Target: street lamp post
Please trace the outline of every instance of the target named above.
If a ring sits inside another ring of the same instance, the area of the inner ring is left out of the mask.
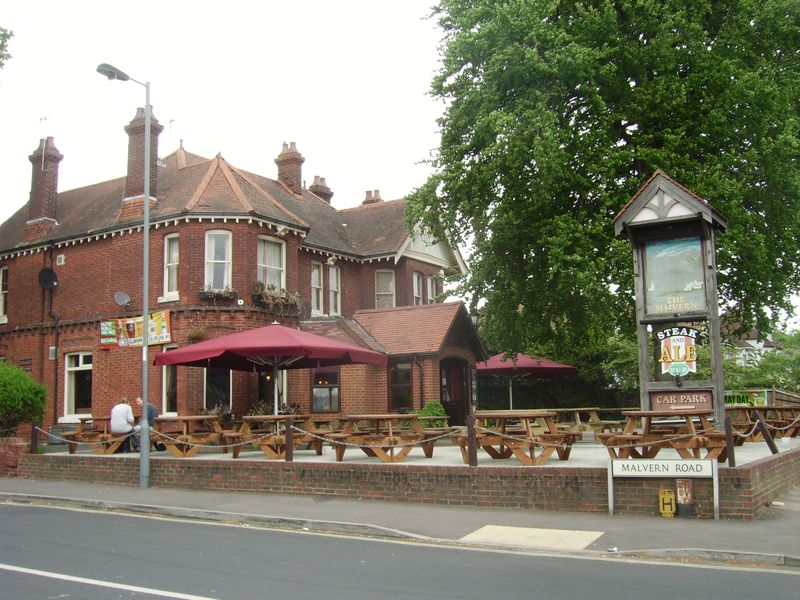
[[[130,77],[126,73],[104,62],[97,67],[97,72],[105,76],[110,80],[132,81],[141,85],[145,88],[146,98],[145,106],[144,161],[143,246],[143,273],[142,332],[142,413],[140,432],[140,488],[149,488],[150,470],[150,442],[148,412],[149,408],[148,393],[148,358],[149,336],[149,224],[151,128],[150,83],[138,81]]]

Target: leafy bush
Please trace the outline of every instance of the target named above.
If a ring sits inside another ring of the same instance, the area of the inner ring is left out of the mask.
[[[447,417],[447,414],[442,404],[437,400],[432,400],[427,402],[426,402],[417,414],[423,416],[438,416]],[[427,426],[434,427],[444,427],[446,422],[445,420],[437,421],[439,420],[431,420],[426,423]]]
[[[41,420],[46,406],[46,389],[43,385],[36,382],[23,370],[15,366],[0,361],[0,436],[9,436],[14,434],[14,430],[22,423],[33,423]]]

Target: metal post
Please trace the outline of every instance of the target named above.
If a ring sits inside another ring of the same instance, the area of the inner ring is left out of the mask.
[[[477,467],[477,445],[475,423],[475,414],[471,414],[467,416],[468,451],[469,466]]]
[[[149,332],[149,219],[151,131],[150,83],[145,81],[146,100],[145,113],[144,181],[143,234],[143,305],[142,386],[142,418],[140,432],[140,488],[149,488],[150,468],[150,442],[148,413],[149,409],[148,388],[149,373],[148,366]]]
[[[731,418],[726,415],[724,422],[726,441],[726,448],[728,467],[735,467],[736,465],[734,451],[733,428]]]
[[[286,421],[285,438],[285,462],[293,462],[293,439],[294,435],[293,426],[294,421],[292,416],[289,416]]]

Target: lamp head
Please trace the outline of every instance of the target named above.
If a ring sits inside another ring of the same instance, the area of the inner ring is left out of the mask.
[[[105,76],[110,80],[128,81],[130,78],[127,74],[122,71],[111,65],[106,63],[103,63],[97,66],[97,72]]]

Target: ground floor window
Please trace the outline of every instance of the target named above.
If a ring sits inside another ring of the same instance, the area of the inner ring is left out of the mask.
[[[162,368],[162,408],[164,413],[172,413],[177,414],[177,365],[164,365]]]
[[[389,405],[388,407],[391,412],[399,412],[413,409],[412,398],[412,366],[411,362],[397,362],[391,361],[389,367]]]
[[[215,368],[207,368],[205,376],[205,409],[209,411],[215,410],[219,406],[226,408],[230,408],[231,404],[231,374],[230,370]]]
[[[339,389],[339,366],[330,366],[315,369],[313,373],[312,384],[312,411],[317,412],[340,412]]]
[[[66,414],[91,414],[92,400],[92,354],[88,352],[66,354],[66,373],[65,384]]]
[[[272,414],[274,409],[274,383],[272,371],[259,373],[258,384],[258,406],[250,408],[257,414]],[[284,403],[285,393],[285,371],[278,371],[277,375],[278,381],[278,406],[280,411]]]

